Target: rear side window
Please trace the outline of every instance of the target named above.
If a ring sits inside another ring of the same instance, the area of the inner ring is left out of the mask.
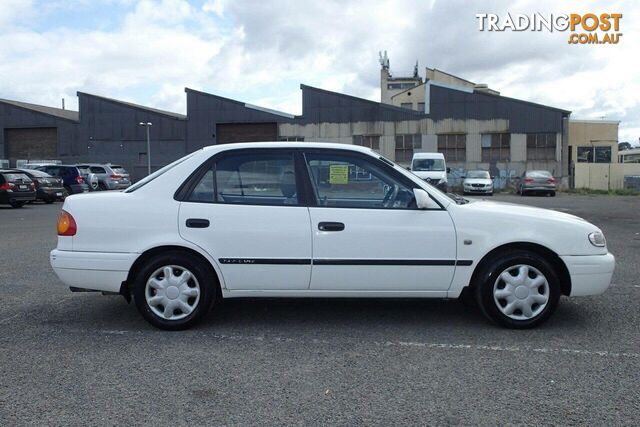
[[[214,163],[211,169],[205,173],[188,198],[188,201],[199,202],[212,202],[230,204],[264,205],[275,206],[298,205],[298,193],[296,184],[293,154],[253,154],[243,153],[228,155]]]

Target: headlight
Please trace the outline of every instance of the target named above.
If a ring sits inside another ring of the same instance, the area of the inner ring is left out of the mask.
[[[597,232],[593,232],[588,235],[589,240],[594,246],[599,247],[603,247],[606,245],[606,241],[604,236],[602,232],[596,231]]]

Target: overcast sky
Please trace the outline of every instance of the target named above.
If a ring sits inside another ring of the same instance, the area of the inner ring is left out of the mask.
[[[435,67],[479,83],[486,83],[504,95],[572,110],[574,118],[621,120],[620,141],[640,138],[640,2],[580,2],[555,0],[467,2],[445,1],[374,1],[164,0],[51,0],[47,1],[0,0],[0,97],[57,106],[64,96],[69,108],[77,108],[77,90],[185,113],[185,86],[296,114],[301,113],[300,83],[379,101],[379,75],[378,51],[387,49],[392,70],[396,75],[410,73],[417,59],[423,76],[425,66]],[[568,45],[568,32],[478,32],[476,13],[508,13],[622,13],[621,26],[622,37],[618,45]]]

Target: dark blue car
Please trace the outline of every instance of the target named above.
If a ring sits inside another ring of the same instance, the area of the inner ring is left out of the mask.
[[[48,165],[44,166],[41,166],[36,169],[47,173],[52,176],[62,178],[64,187],[68,194],[73,194],[87,192],[89,191],[89,187],[85,182],[79,170],[76,166],[60,165]]]

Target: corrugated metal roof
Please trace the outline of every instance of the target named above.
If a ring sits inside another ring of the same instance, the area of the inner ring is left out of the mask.
[[[52,116],[59,118],[78,122],[79,118],[79,113],[76,111],[40,105],[17,101],[2,99],[0,99],[0,102],[21,108]]]
[[[155,113],[164,115],[183,120],[187,120],[187,116],[182,114],[177,113],[145,106],[129,102],[111,98],[98,95],[80,92],[76,92],[78,96],[87,96],[97,98],[111,102],[120,104],[128,106],[132,108],[139,109]]]

